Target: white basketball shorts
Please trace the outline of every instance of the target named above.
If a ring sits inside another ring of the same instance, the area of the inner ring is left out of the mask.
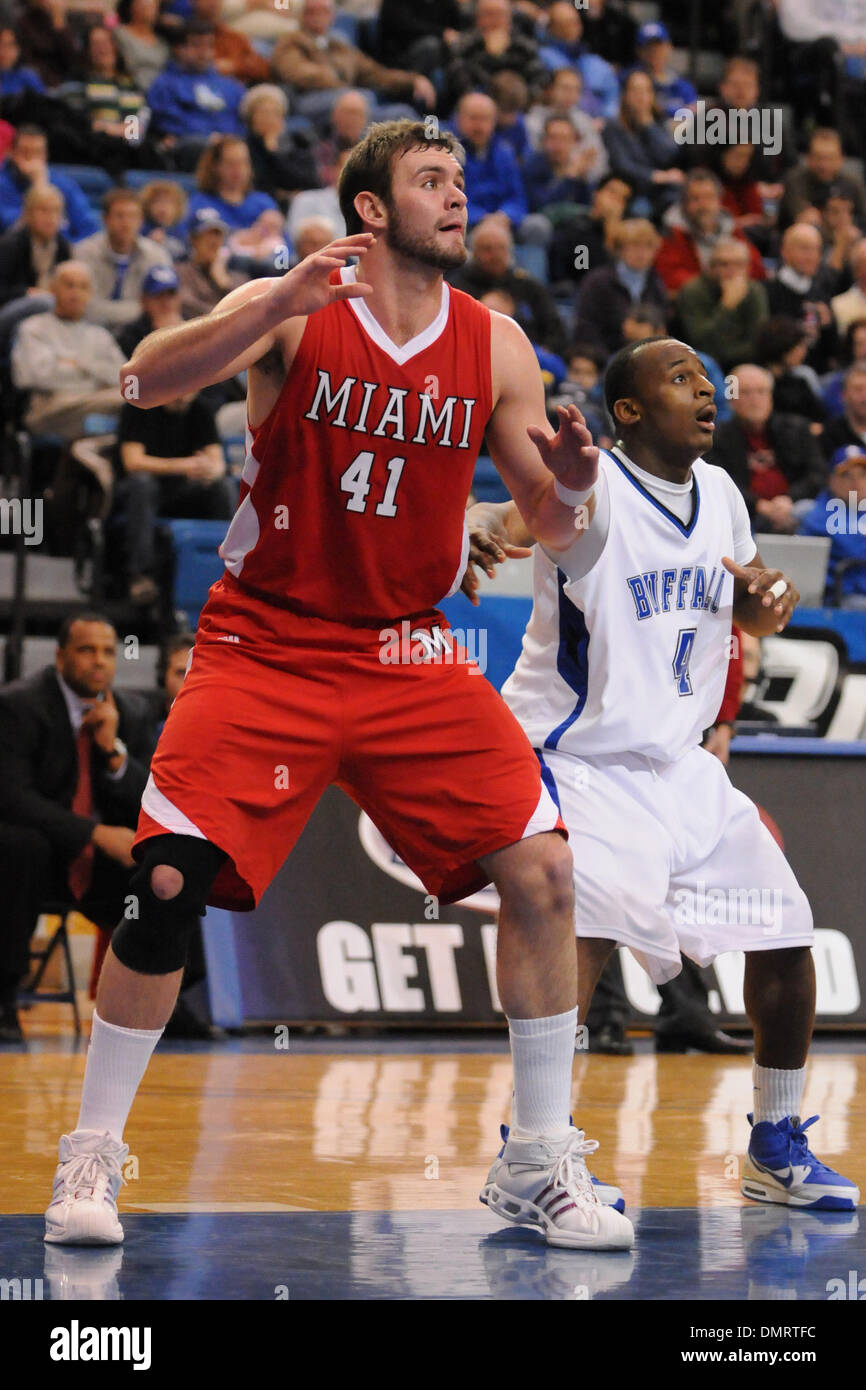
[[[761,821],[754,803],[733,787],[721,762],[702,748],[695,748],[673,763],[658,763],[638,754],[580,757],[558,751],[543,752],[543,777],[558,803],[569,834],[574,861],[576,935],[610,939],[628,947],[656,984],[673,978],[681,969],[680,952],[705,966],[720,953],[812,945],[813,925],[810,906],[779,846]]]

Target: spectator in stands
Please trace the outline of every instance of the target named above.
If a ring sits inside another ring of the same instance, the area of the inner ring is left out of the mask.
[[[225,248],[228,226],[215,209],[203,208],[192,217],[189,229],[190,258],[179,264],[177,270],[180,283],[181,311],[183,319],[191,319],[210,312],[230,291],[245,281],[245,277],[238,272],[227,270],[227,254]]]
[[[292,200],[286,226],[287,233],[291,242],[295,245],[298,229],[301,223],[313,217],[326,218],[335,228],[335,237],[342,237],[346,235],[345,221],[341,212],[337,187],[341,171],[351,151],[346,149],[338,153],[330,178],[325,186],[298,192]]]
[[[88,32],[83,73],[83,99],[86,106],[90,128],[93,132],[119,140],[136,143],[141,137],[140,127],[127,123],[130,116],[141,119],[144,96],[125,69],[114,32],[100,25],[96,25]]]
[[[285,0],[278,9],[270,0],[224,0],[222,18],[227,25],[253,39],[263,40],[273,43],[284,35],[287,29],[297,22],[301,12],[302,0]]]
[[[214,67],[222,75],[233,78],[247,85],[268,80],[270,73],[270,66],[267,60],[254,49],[248,37],[221,23],[222,0],[192,0],[192,14],[194,18],[213,26],[215,45]]]
[[[670,207],[664,217],[665,234],[656,262],[656,268],[668,292],[673,295],[707,266],[713,248],[718,240],[733,236],[742,239],[749,249],[751,279],[765,280],[765,271],[759,251],[735,228],[732,216],[723,210],[721,200],[721,184],[709,170],[695,169],[687,175],[680,201]]]
[[[132,189],[114,188],[103,198],[103,230],[79,243],[76,249],[76,258],[89,268],[91,283],[91,296],[87,313],[89,319],[115,331],[137,318],[144,277],[154,266],[171,266],[171,256],[165,248],[141,233],[143,218],[140,195]]]
[[[582,82],[579,72],[570,68],[558,68],[551,74],[548,85],[543,92],[543,102],[532,106],[526,117],[526,127],[530,142],[536,150],[541,147],[546,120],[552,115],[566,115],[571,120],[579,139],[582,150],[593,150],[595,158],[588,166],[587,173],[592,184],[607,176],[609,168],[607,154],[598,129],[599,122],[581,108]]]
[[[297,226],[294,238],[295,257],[299,261],[329,245],[338,235],[332,222],[327,217],[313,216],[304,219]]]
[[[635,57],[638,25],[628,12],[628,0],[586,0],[581,9],[584,41],[589,52],[597,54],[609,63],[615,65],[624,65],[632,63]]]
[[[469,229],[473,227],[484,217],[491,214],[499,214],[518,230],[527,217],[528,205],[519,168],[510,147],[495,134],[496,108],[493,99],[479,92],[471,92],[461,98],[456,108],[455,129],[466,150],[465,170],[466,188],[469,199],[467,210]]]
[[[733,216],[735,228],[742,231],[748,228],[753,240],[760,246],[769,247],[769,239],[766,234],[761,241],[754,231],[769,231],[770,221],[765,211],[761,187],[757,175],[759,155],[758,147],[747,143],[719,147],[718,174],[723,190],[722,207]]]
[[[131,849],[151,753],[148,712],[143,701],[128,693],[111,691],[116,665],[117,634],[108,619],[96,612],[84,612],[64,621],[58,639],[56,665],[0,689],[0,821],[28,833],[18,839],[19,858],[7,893],[38,864],[38,899],[71,902],[108,937],[123,913],[133,867]],[[15,973],[26,971],[27,941],[36,924],[35,913],[27,931],[26,919],[17,928],[19,958]],[[8,1030],[18,1023],[7,975],[2,1016]]]
[[[144,186],[140,193],[143,219],[142,234],[151,238],[168,251],[174,261],[186,255],[186,243],[182,230],[187,220],[187,196],[176,181],[167,179],[153,181]]]
[[[152,267],[145,276],[141,287],[140,314],[118,332],[117,338],[120,349],[127,359],[131,357],[139,343],[150,333],[169,326],[178,325],[183,322],[180,306],[180,282],[175,268],[169,264]]]
[[[371,105],[367,96],[361,89],[348,89],[338,97],[331,112],[328,130],[315,146],[315,158],[318,175],[317,183],[305,185],[311,187],[333,182],[335,166],[340,155],[354,147],[365,132],[371,120]]]
[[[395,67],[405,62],[411,70],[421,72],[432,72],[446,63],[465,23],[463,12],[459,0],[382,0],[378,16],[378,56],[384,65]]]
[[[28,91],[39,93],[44,92],[44,85],[38,73],[32,68],[22,65],[20,61],[21,53],[15,29],[4,27],[0,29],[0,97],[16,96]]]
[[[380,102],[410,101],[421,110],[433,109],[436,104],[436,92],[429,78],[414,71],[386,68],[332,30],[336,11],[333,0],[304,0],[298,27],[278,41],[272,55],[272,67],[278,78],[294,90],[296,111],[315,120],[327,119],[338,95],[348,87],[364,87],[372,90]],[[401,109],[400,114],[412,114]]]
[[[529,157],[523,168],[522,175],[530,212],[540,212],[555,205],[587,204],[589,197],[588,171],[595,161],[595,151],[582,149],[574,127],[568,116],[552,115],[546,120],[542,149]]]
[[[81,52],[76,33],[67,21],[68,6],[65,0],[25,0],[25,7],[16,25],[23,63],[36,71],[45,87],[53,88],[61,84],[79,67]]]
[[[828,414],[832,416],[842,414],[844,409],[843,397],[844,379],[847,368],[856,363],[866,364],[866,317],[851,321],[846,332],[842,349],[843,368],[824,378],[822,382],[822,398]]]
[[[13,385],[31,393],[25,424],[30,431],[57,434],[69,442],[83,434],[83,419],[90,413],[116,414],[120,407],[119,373],[124,361],[116,342],[106,328],[85,319],[92,291],[88,266],[70,259],[57,266],[51,285],[55,301],[55,309],[26,318],[17,329],[11,356]]]
[[[849,289],[842,293],[837,294],[830,300],[830,309],[839,333],[844,334],[852,323],[866,316],[866,237],[857,242],[850,254],[850,267],[853,283]]]
[[[604,403],[603,386],[603,372],[608,356],[595,345],[578,341],[572,344],[567,353],[567,368],[565,378],[558,385],[548,404],[549,411],[554,411],[560,405],[576,404],[582,412],[595,442],[600,447],[609,447],[613,442],[610,425]]]
[[[819,446],[806,421],[799,416],[776,413],[773,408],[773,377],[766,369],[747,363],[734,369],[737,390],[732,400],[733,418],[717,426],[713,446],[706,456],[708,462],[724,468],[742,493],[755,529],[790,534],[798,528],[798,514],[810,508],[797,505],[815,498],[826,483],[826,469]]]
[[[249,229],[264,211],[278,211],[277,204],[269,194],[254,189],[250,153],[245,139],[234,136],[223,136],[209,143],[201,155],[196,170],[197,191],[190,196],[188,216],[192,217],[200,210],[205,208],[214,209],[231,230]]]
[[[486,90],[494,76],[501,71],[511,71],[521,74],[532,92],[538,91],[544,80],[544,69],[535,40],[515,25],[511,0],[477,0],[472,28],[461,36],[451,50],[451,59],[445,74],[445,104],[448,109],[464,94],[473,90]]]
[[[291,254],[286,240],[285,219],[277,207],[263,210],[249,228],[231,231],[227,239],[227,247],[232,268],[245,272],[248,278],[284,272],[291,263]]]
[[[501,314],[519,323],[530,339],[538,361],[546,395],[557,389],[566,377],[567,369],[564,360],[557,354],[532,341],[527,324],[521,321],[514,297],[505,289],[492,289],[483,294],[479,301],[493,311]]]
[[[617,118],[605,122],[603,138],[612,172],[630,183],[635,192],[648,200],[649,209],[657,218],[676,199],[686,177],[679,166],[681,151],[666,128],[660,110],[656,104],[651,80],[645,72],[636,69],[626,78],[622,91],[620,110]]]
[[[630,219],[622,222],[614,231],[612,237],[614,259],[612,263],[590,271],[581,282],[576,303],[577,322],[575,331],[576,337],[602,345],[610,355],[623,346],[623,322],[630,308],[639,303],[653,303],[666,313],[668,301],[664,288],[653,266],[660,242],[659,236],[652,224],[646,219]]]
[[[664,118],[672,118],[682,109],[693,107],[697,101],[697,91],[691,83],[676,72],[671,61],[673,51],[668,31],[663,23],[654,22],[642,25],[638,32],[636,43],[639,67],[649,75],[654,89],[656,105]]]
[[[707,269],[684,285],[676,295],[675,306],[684,339],[699,353],[711,352],[725,372],[736,363],[753,359],[756,332],[769,315],[765,287],[749,278],[749,248],[743,241],[731,238],[718,240],[711,253]]]
[[[564,344],[564,330],[554,301],[547,287],[513,264],[514,242],[507,223],[501,217],[490,216],[478,223],[470,237],[471,254],[465,265],[451,277],[453,285],[478,299],[491,290],[504,290],[515,302],[515,316],[533,342],[561,355]]]
[[[118,426],[118,451],[124,475],[116,490],[117,507],[125,516],[125,557],[131,602],[148,608],[159,597],[155,579],[155,528],[159,516],[228,520],[234,511],[234,490],[226,475],[226,460],[217,430],[213,408],[192,392],[168,404],[143,411],[125,403]],[[127,371],[135,373],[134,358],[127,365]]]
[[[118,45],[126,69],[137,87],[144,92],[148,92],[152,84],[169,62],[171,58],[171,50],[166,40],[156,33],[155,24],[159,10],[158,0],[118,0],[117,14],[120,24],[116,31]]]
[[[820,425],[826,420],[828,412],[822,400],[819,380],[814,370],[805,365],[809,344],[808,333],[803,323],[789,317],[775,316],[766,320],[761,326],[755,338],[752,360],[769,371],[774,378],[773,398],[773,411],[798,415]]]
[[[841,608],[866,609],[866,529],[861,522],[866,513],[866,446],[852,444],[836,450],[830,461],[831,470],[828,485],[817,497],[813,508],[803,517],[799,530],[804,535],[832,537],[827,576],[827,600],[834,603],[837,575],[840,580]],[[839,570],[844,564],[844,569],[840,577]]]
[[[708,106],[708,112],[719,109],[725,112],[740,111],[768,111],[774,123],[782,122],[779,146],[775,152],[766,153],[761,145],[754,146],[753,170],[762,199],[777,201],[782,196],[783,188],[781,180],[784,172],[796,162],[797,154],[796,130],[790,113],[767,99],[761,92],[761,70],[757,60],[740,52],[726,59],[718,88],[718,101]],[[722,154],[727,146],[718,146],[717,151]]]
[[[838,448],[851,444],[862,445],[866,442],[866,363],[855,363],[845,371],[842,392],[842,413],[829,421],[825,428],[821,441],[828,459]]]
[[[25,198],[22,224],[0,237],[0,307],[27,298],[37,302],[50,294],[50,283],[57,265],[71,257],[70,243],[60,230],[63,217],[63,196],[57,188],[50,185],[31,187]]]
[[[554,0],[547,10],[547,23],[540,55],[548,68],[555,69],[568,65],[576,68],[582,80],[584,97],[583,109],[592,116],[611,119],[616,116],[619,105],[619,85],[615,71],[607,62],[583,43],[583,23],[578,9],[567,0]]]
[[[0,167],[0,231],[5,231],[16,223],[21,215],[24,198],[31,187],[42,188],[52,185],[60,191],[64,198],[65,219],[62,229],[73,243],[98,230],[98,222],[84,193],[71,177],[51,169],[47,162],[47,141],[44,132],[35,126],[25,124],[18,127],[8,156]]]
[[[819,230],[806,222],[797,222],[787,229],[782,239],[780,261],[776,271],[767,282],[767,293],[771,314],[795,319],[801,325],[807,340],[809,365],[819,371],[825,371],[829,363],[837,354],[837,334],[829,300],[843,281],[843,275],[828,262],[822,263],[823,242]]]
[[[609,174],[594,191],[589,209],[577,214],[575,219],[566,221],[555,228],[548,254],[551,281],[559,285],[565,282],[579,283],[588,271],[608,264],[611,258],[613,233],[622,220],[631,197],[631,187],[619,178]]]
[[[146,100],[151,109],[153,132],[162,139],[162,143],[185,168],[195,161],[213,135],[243,135],[239,110],[245,89],[241,83],[218,72],[215,66],[215,42],[213,26],[194,19],[173,37],[173,58],[151,85]]]
[[[241,115],[248,129],[247,142],[251,163],[253,183],[257,190],[271,196],[284,211],[295,191],[319,186],[320,178],[316,165],[313,142],[307,135],[286,131],[287,99],[282,89],[274,84],[262,84],[251,89],[241,102]],[[346,93],[347,98],[356,95],[366,104],[362,94]]]
[[[850,255],[862,235],[862,230],[854,220],[852,199],[845,188],[834,185],[827,197],[822,210],[819,229],[822,235],[824,246],[824,263],[839,273],[847,272]],[[797,219],[813,221],[812,210],[806,209]]]
[[[802,162],[787,174],[784,181],[784,193],[779,212],[780,225],[785,226],[794,221],[807,208],[814,208],[819,214],[832,190],[844,190],[852,202],[855,220],[861,224],[866,223],[866,190],[861,177],[843,171],[844,154],[840,137],[836,130],[820,126],[811,134],[807,152]]]
[[[521,75],[510,70],[503,70],[491,79],[489,92],[495,103],[497,112],[496,123],[496,135],[510,145],[520,168],[532,152],[526,125],[525,115],[529,107],[529,91],[527,83]]]

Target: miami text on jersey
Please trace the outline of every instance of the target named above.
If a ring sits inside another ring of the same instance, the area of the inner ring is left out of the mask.
[[[332,391],[330,372],[318,367],[318,379],[311,405],[304,415],[305,419],[320,422],[323,408],[326,422],[339,428],[404,442],[408,435],[413,443],[421,445],[435,444],[448,448],[469,449],[472,414],[477,399],[447,395],[437,415],[432,395],[346,376],[336,390]]]

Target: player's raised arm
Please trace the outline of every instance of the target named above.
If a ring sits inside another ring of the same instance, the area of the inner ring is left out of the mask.
[[[531,535],[552,552],[567,551],[591,524],[595,505],[593,491],[598,473],[598,451],[578,407],[559,408],[559,430],[553,435],[546,418],[543,383],[536,356],[525,334],[513,320],[494,312],[492,316],[492,352],[494,408],[486,433],[493,460],[511,494]]]
[[[363,255],[374,240],[370,233],[338,239],[301,262],[283,277],[252,281],[229,294],[210,314],[178,326],[162,329],[145,337],[121,371],[120,386],[125,400],[147,409],[228,378],[253,365],[275,346],[278,328],[285,320],[309,315],[337,299],[366,296],[373,291],[363,281],[345,285],[330,283],[330,273],[346,264],[349,257]]]

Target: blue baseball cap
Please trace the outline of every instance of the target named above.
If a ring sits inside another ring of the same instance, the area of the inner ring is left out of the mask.
[[[176,292],[179,288],[179,278],[172,266],[155,266],[148,271],[144,278],[142,285],[142,294],[153,295]]]
[[[669,32],[664,24],[657,22],[643,24],[639,29],[636,40],[638,47],[654,42],[670,42]]]
[[[218,229],[225,233],[229,230],[228,225],[221,216],[217,208],[211,207],[204,207],[196,210],[191,219],[189,229],[189,235],[193,236],[208,230]]]
[[[866,460],[866,446],[860,446],[853,444],[841,447],[834,452],[831,459],[831,464],[833,468],[843,463],[853,459]]]

